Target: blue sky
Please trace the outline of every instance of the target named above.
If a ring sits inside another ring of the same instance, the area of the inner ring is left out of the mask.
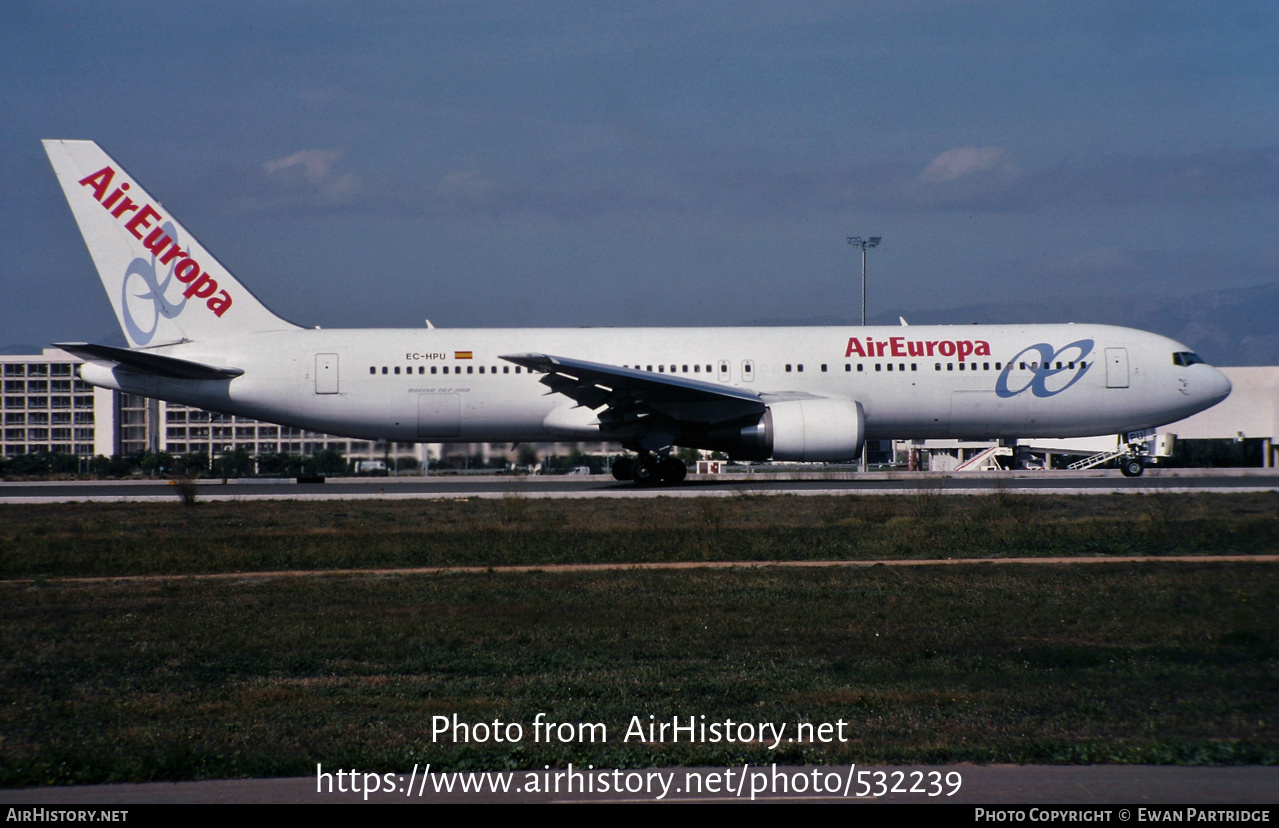
[[[0,184],[6,197],[0,232],[0,346],[97,338],[115,330],[113,316],[38,140],[90,137],[104,147],[275,312],[306,325],[417,327],[428,317],[438,326],[731,325],[757,320],[857,319],[859,258],[844,240],[849,234],[885,237],[870,259],[870,310],[944,308],[1028,297],[1059,297],[1063,322],[1080,292],[1181,294],[1276,281],[1279,240],[1279,9],[1260,2],[900,2],[159,3],[8,2],[0,6]]]

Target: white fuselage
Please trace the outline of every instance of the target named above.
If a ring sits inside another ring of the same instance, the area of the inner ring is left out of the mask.
[[[1061,437],[1100,435],[1163,425],[1209,407],[1229,394],[1230,383],[1209,364],[1175,365],[1174,354],[1189,349],[1166,337],[1133,329],[1096,325],[1006,325],[993,326],[611,329],[449,329],[291,330],[170,346],[154,352],[204,364],[241,367],[244,375],[223,381],[175,380],[99,365],[84,365],[83,376],[94,384],[297,427],[356,438],[432,442],[536,441],[591,438],[592,415],[539,382],[541,375],[501,359],[502,355],[551,354],[736,387],[780,399],[810,396],[860,401],[865,413],[865,438],[878,439]]]

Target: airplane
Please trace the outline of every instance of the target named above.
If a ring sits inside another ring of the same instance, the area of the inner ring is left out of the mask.
[[[1184,345],[1154,333],[1107,325],[1034,324],[901,327],[454,329],[311,329],[287,322],[266,308],[128,173],[91,140],[47,140],[43,143],[130,347],[61,342],[57,346],[82,358],[80,377],[96,386],[339,436],[401,442],[476,442],[613,441],[636,454],[614,463],[613,476],[645,485],[679,483],[686,467],[670,453],[677,446],[726,452],[732,459],[812,462],[853,460],[869,439],[1076,437],[1151,430],[1208,408],[1230,394],[1231,382]],[[1138,437],[1120,466],[1126,475],[1139,475],[1147,459]]]

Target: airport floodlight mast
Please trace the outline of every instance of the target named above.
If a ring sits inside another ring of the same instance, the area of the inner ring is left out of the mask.
[[[876,247],[883,237],[877,236],[864,239],[859,236],[850,236],[846,239],[850,245],[861,248],[862,256],[861,307],[861,326],[866,326],[866,249]]]

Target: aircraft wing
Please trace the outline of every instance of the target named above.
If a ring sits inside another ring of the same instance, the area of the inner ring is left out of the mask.
[[[91,362],[117,364],[140,373],[170,378],[200,380],[222,380],[234,378],[244,373],[243,369],[218,367],[181,359],[142,351],[85,343],[55,343],[54,346]]]
[[[661,414],[680,422],[713,424],[764,414],[765,402],[759,395],[743,389],[670,374],[657,373],[544,354],[501,355],[502,359],[544,374],[541,382],[555,392],[567,396],[582,406],[597,410],[606,405],[609,410],[599,418],[606,426],[636,420],[654,413]]]

